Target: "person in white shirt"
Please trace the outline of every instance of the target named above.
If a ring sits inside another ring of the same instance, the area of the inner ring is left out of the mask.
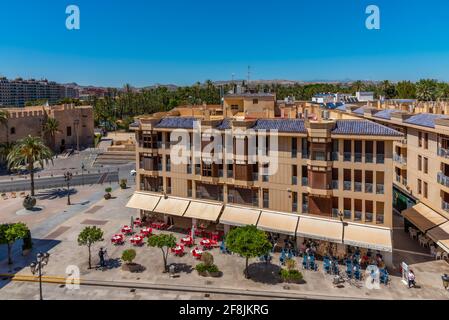
[[[410,289],[413,285],[414,288],[416,286],[415,277],[413,270],[410,269],[407,276],[408,280],[408,286]]]

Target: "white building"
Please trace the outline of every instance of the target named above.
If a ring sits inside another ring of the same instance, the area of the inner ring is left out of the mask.
[[[374,101],[374,92],[367,92],[359,91],[361,92],[356,92],[356,97],[359,102],[363,102]]]

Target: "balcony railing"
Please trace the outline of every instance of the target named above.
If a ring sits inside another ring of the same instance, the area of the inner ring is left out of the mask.
[[[346,191],[350,191],[352,187],[352,185],[351,181],[344,181],[343,185],[343,189]]]
[[[376,187],[376,193],[379,194],[384,194],[384,185],[382,184],[377,184]]]
[[[349,152],[344,152],[344,154],[343,161],[348,162],[352,161],[351,160],[351,153]]]
[[[191,165],[187,165],[187,174],[191,174],[192,172],[192,166]]]
[[[332,160],[334,161],[338,161],[339,157],[339,153],[337,152],[332,152]]]
[[[394,154],[393,159],[394,161],[398,163],[406,165],[405,164],[407,163],[407,159],[404,157],[400,155],[396,154]]]
[[[354,162],[362,162],[362,153],[355,153],[354,156]]]
[[[292,176],[292,185],[297,185],[297,176]]]
[[[365,193],[372,193],[373,191],[373,184],[371,183],[365,183]]]
[[[437,175],[437,180],[439,184],[449,187],[449,177],[445,175],[443,174],[445,173],[439,172]]]
[[[218,171],[218,175],[219,177],[223,177],[223,169],[219,169]]]
[[[161,148],[162,148],[162,141],[157,141],[157,143],[156,144],[158,149]]]
[[[332,180],[332,189],[337,189],[339,188],[339,184],[338,180]]]
[[[308,186],[308,177],[302,177],[301,182],[302,182],[302,186]]]
[[[377,154],[376,157],[376,163],[381,164],[383,164],[385,160],[385,158],[384,154]]]
[[[298,210],[298,204],[294,202],[292,204],[292,210],[293,212],[297,212]]]
[[[188,189],[187,192],[188,197],[192,197],[192,189]]]
[[[372,222],[373,220],[373,213],[369,212],[365,212],[365,222]]]
[[[351,219],[352,215],[352,214],[351,210],[344,210],[344,219]]]
[[[169,161],[167,164],[166,162],[166,171],[169,172],[171,171],[171,165]]]
[[[442,148],[438,148],[438,154],[440,157],[449,158],[449,149]]]
[[[233,170],[227,170],[227,178],[233,178]]]
[[[308,213],[308,208],[309,210],[308,205],[309,204],[303,204],[302,207],[302,213]]]
[[[264,182],[268,182],[269,180],[269,176],[267,175],[262,175],[262,181]]]
[[[162,163],[158,163],[157,165],[157,169],[158,171],[162,171]]]
[[[357,192],[361,192],[362,190],[362,183],[360,182],[354,182],[354,191]]]
[[[371,153],[365,153],[365,163],[373,163],[373,154]]]
[[[354,220],[357,221],[361,221],[362,219],[362,212],[360,211],[355,211],[354,214]]]
[[[384,222],[384,215],[382,214],[376,214],[376,223],[379,224],[383,224]]]
[[[252,180],[254,181],[258,181],[258,177],[259,177],[257,172],[253,172],[252,175]]]
[[[195,166],[195,175],[201,175],[201,168],[197,166]]]
[[[307,150],[302,150],[302,159],[308,159],[309,158],[309,154]]]
[[[449,203],[444,201],[443,199],[442,202],[442,209],[448,212],[449,212]]]
[[[332,208],[332,217],[337,218],[339,215],[339,209],[337,208]]]

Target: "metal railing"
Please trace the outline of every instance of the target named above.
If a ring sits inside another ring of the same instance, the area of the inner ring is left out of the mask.
[[[339,209],[337,208],[332,208],[332,217],[337,218],[339,215]]]
[[[269,176],[267,175],[262,175],[262,181],[264,182],[268,182],[269,180]]]
[[[352,215],[352,214],[351,210],[344,210],[343,215],[345,220],[346,219],[351,219]]]
[[[362,215],[363,215],[361,211],[355,211],[354,214],[354,220],[357,221],[361,221],[362,219]]]
[[[365,183],[365,192],[368,193],[372,193],[373,191],[373,184],[371,183]]]
[[[365,212],[365,222],[372,222],[373,220],[373,213],[369,212]]]
[[[302,186],[308,186],[308,177],[302,177],[301,182],[302,182]]]
[[[400,155],[396,154],[393,155],[393,160],[398,163],[403,164],[405,165],[407,162],[407,158],[404,157]]]
[[[352,185],[351,181],[344,181],[343,184],[343,190],[348,191],[350,191],[352,189]]]
[[[383,164],[385,160],[385,158],[384,154],[377,154],[376,157],[376,163],[381,164]]]
[[[308,213],[309,212],[309,208],[307,204],[303,204],[302,207],[302,213]]]
[[[444,201],[443,199],[442,202],[442,209],[448,212],[449,212],[449,203]]]
[[[365,163],[373,163],[373,154],[371,153],[365,153]]]
[[[351,153],[349,152],[344,152],[343,157],[344,155],[343,160],[345,162],[350,162],[351,160]]]
[[[437,175],[437,182],[442,185],[449,187],[449,177],[445,175],[443,174],[445,173],[439,172]]]
[[[227,170],[227,178],[233,178],[233,170]]]
[[[338,180],[332,180],[332,189],[337,189],[339,188],[339,184]]]
[[[257,172],[253,172],[252,175],[252,180],[254,181],[258,181],[259,180],[259,176]]]
[[[446,158],[449,158],[449,149],[447,149],[439,147],[438,150],[438,156]]]
[[[339,153],[337,152],[332,152],[332,160],[334,161],[338,161],[339,157]]]
[[[377,184],[376,187],[376,193],[379,194],[384,194],[384,185],[382,184]]]
[[[297,185],[297,176],[292,176],[292,185]]]
[[[354,191],[357,192],[362,192],[362,183],[360,182],[354,182]]]
[[[355,153],[354,156],[354,162],[362,162],[362,153]]]

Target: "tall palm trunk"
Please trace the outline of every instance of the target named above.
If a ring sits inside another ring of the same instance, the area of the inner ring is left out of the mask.
[[[30,175],[31,187],[31,196],[35,196],[35,191],[34,174],[34,166],[32,162],[33,161],[30,161],[29,166]]]

